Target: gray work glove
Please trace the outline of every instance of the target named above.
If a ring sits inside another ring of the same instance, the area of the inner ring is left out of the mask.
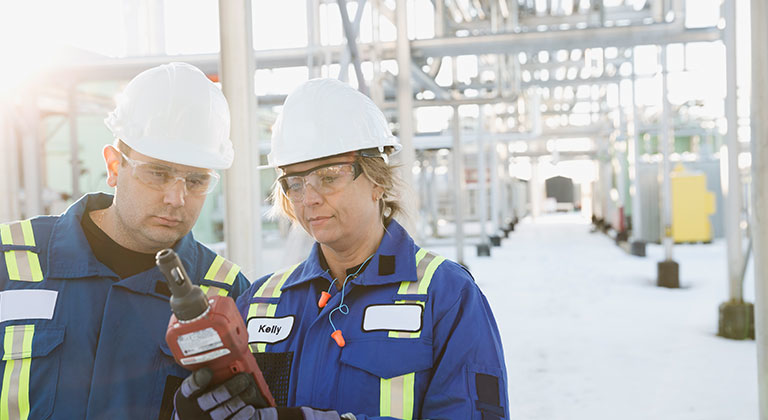
[[[278,407],[276,408],[265,408],[257,410],[255,414],[250,420],[335,420],[348,419],[353,420],[356,418],[350,414],[345,415],[340,417],[336,411],[320,411],[305,407]]]
[[[268,406],[262,397],[252,376],[246,373],[237,374],[224,383],[213,389],[209,389],[213,374],[209,368],[203,368],[194,372],[185,379],[177,391],[174,398],[174,405],[176,413],[175,420],[251,420],[256,414],[257,409]]]

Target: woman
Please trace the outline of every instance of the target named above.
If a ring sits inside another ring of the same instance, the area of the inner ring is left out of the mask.
[[[242,418],[321,419],[357,418],[440,419],[508,419],[506,372],[499,333],[488,303],[465,268],[417,246],[395,218],[401,212],[394,171],[387,161],[401,147],[389,131],[386,120],[370,99],[337,80],[317,79],[305,83],[288,96],[273,131],[269,165],[280,172],[272,194],[277,212],[302,226],[317,241],[305,261],[257,280],[236,302],[248,327],[250,345],[279,405],[303,408],[258,410],[252,418],[238,411]],[[239,410],[245,397],[237,397],[228,403],[227,414]],[[232,388],[216,401],[223,401],[240,391]]]

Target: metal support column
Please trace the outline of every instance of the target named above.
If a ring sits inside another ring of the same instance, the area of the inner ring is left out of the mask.
[[[499,143],[498,139],[494,136],[490,144],[490,177],[491,187],[490,191],[491,225],[493,230],[491,240],[494,241],[493,236],[498,236],[498,232],[501,227],[501,220],[500,216],[501,212],[500,198],[499,165],[499,154],[498,147]]]
[[[752,40],[751,44],[752,66],[752,91],[751,112],[752,134],[751,138],[752,164],[752,191],[753,217],[751,229],[753,239],[755,287],[755,330],[758,365],[758,388],[760,420],[768,420],[768,240],[768,54],[765,54],[765,47],[768,43],[768,27],[764,24],[768,18],[768,4],[763,0],[751,0],[751,22]]]
[[[69,129],[70,151],[70,158],[72,182],[72,192],[71,196],[73,200],[77,200],[81,196],[80,183],[80,175],[81,171],[79,153],[78,128],[78,114],[77,91],[77,85],[75,84],[70,88],[69,95],[69,108],[68,121]]]
[[[22,131],[20,137],[20,145],[22,160],[22,167],[24,198],[23,213],[22,217],[29,218],[44,213],[42,198],[42,166],[45,161],[40,139],[40,113],[37,103],[37,92],[28,95],[23,102],[21,117]]]
[[[454,195],[454,215],[456,254],[456,261],[460,264],[464,265],[464,233],[463,229],[464,207],[464,174],[463,155],[460,136],[461,134],[459,110],[459,106],[453,106],[454,113],[451,125],[452,131],[452,150],[453,172],[452,176]]]
[[[3,169],[3,175],[0,179],[0,196],[5,197],[0,202],[0,223],[16,220],[21,217],[21,213],[19,205],[19,192],[18,143],[13,124],[14,119],[10,101],[0,97],[0,165]]]
[[[308,37],[307,50],[307,65],[309,78],[315,78],[320,77],[321,63],[315,63],[316,47],[320,38],[319,25],[320,27],[319,14],[319,5],[318,0],[306,0],[307,20],[307,33]]]
[[[737,83],[736,0],[726,0],[723,5],[724,16],[726,25],[724,32],[724,41],[726,52],[726,68],[727,90],[725,105],[725,113],[727,121],[727,186],[723,193],[725,205],[725,224],[728,264],[729,300],[719,305],[719,314],[718,335],[728,338],[737,339],[751,338],[754,334],[753,305],[743,301],[743,278],[744,254],[742,246],[741,221],[742,208],[741,175],[738,163],[740,148],[738,137]]]
[[[633,187],[634,194],[632,198],[632,238],[630,248],[631,255],[642,256],[646,256],[646,243],[643,239],[642,231],[643,227],[642,192],[639,166],[641,161],[640,136],[639,128],[640,124],[637,102],[635,63],[634,49],[632,55],[633,59],[632,64],[631,82],[632,90],[632,147],[633,155],[632,159]]]
[[[660,140],[663,158],[662,167],[662,186],[661,191],[662,205],[661,218],[663,230],[662,240],[665,251],[665,260],[657,263],[657,285],[662,287],[679,288],[679,265],[673,259],[672,214],[671,177],[670,148],[674,137],[670,132],[670,120],[672,116],[668,96],[667,63],[667,45],[661,45],[660,51],[662,78],[662,102],[663,108],[661,118]]]
[[[398,134],[402,148],[399,154],[399,161],[401,165],[401,175],[404,182],[409,186],[414,186],[413,169],[415,158],[415,152],[413,142],[414,123],[413,110],[413,95],[411,75],[411,68],[412,64],[410,42],[408,38],[407,17],[407,0],[397,0],[396,5],[397,38],[396,45],[396,55],[398,67],[397,86],[397,111],[399,125]],[[420,206],[418,202],[418,197],[411,191],[404,199],[406,213],[411,216],[411,221],[405,223],[405,229],[414,235],[417,235],[418,214]]]
[[[261,206],[260,175],[257,170],[252,170],[259,162],[259,146],[250,142],[257,141],[256,110],[256,98],[254,90],[254,78],[255,68],[253,54],[251,0],[219,0],[219,22],[221,43],[220,74],[223,91],[229,103],[231,114],[231,138],[233,142],[236,157],[232,166],[225,174],[225,188],[226,210],[224,223],[227,248],[227,257],[241,266],[245,275],[259,273],[261,249]]]
[[[432,150],[429,154],[429,171],[428,194],[429,222],[430,223],[433,237],[439,237],[438,222],[439,215],[438,210],[439,202],[438,198],[437,177],[436,171],[437,165],[437,153]]]
[[[477,210],[477,214],[480,226],[480,240],[477,246],[477,256],[490,256],[490,246],[487,234],[487,230],[488,210],[486,172],[487,174],[486,159],[485,137],[483,131],[483,115],[482,104],[479,108],[476,127],[477,166],[477,195],[476,200]]]

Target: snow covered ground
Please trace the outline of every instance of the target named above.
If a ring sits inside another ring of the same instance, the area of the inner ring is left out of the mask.
[[[508,375],[511,415],[512,419],[597,420],[601,419],[742,420],[758,418],[756,347],[754,341],[734,341],[717,337],[718,305],[727,299],[726,253],[723,240],[709,245],[675,245],[674,258],[680,265],[681,289],[673,290],[656,287],[656,263],[663,259],[663,247],[649,244],[645,258],[628,255],[603,233],[590,233],[591,225],[578,215],[555,215],[539,218],[536,223],[526,220],[497,248],[492,248],[492,258],[477,258],[474,246],[477,240],[468,239],[464,259],[493,308],[503,338]],[[456,255],[451,243],[432,240],[426,247],[451,258]],[[745,286],[747,300],[753,302],[754,284],[750,279]]]
[[[577,214],[543,216],[534,223],[526,218],[500,247],[492,248],[492,257],[476,258],[477,237],[465,239],[465,261],[492,306],[502,335],[508,374],[511,420],[750,420],[758,418],[756,342],[717,338],[718,305],[728,298],[725,245],[721,239],[710,245],[680,245],[674,247],[674,259],[679,263],[682,289],[673,290],[656,287],[656,263],[664,258],[662,246],[649,244],[646,258],[628,255],[603,233],[591,233],[591,224]],[[287,241],[276,238],[266,243],[259,275],[286,266],[306,254],[311,242],[303,235],[291,235]],[[430,239],[423,246],[454,260],[454,238]],[[745,299],[754,303],[754,283],[749,269],[745,286]],[[470,233],[479,232],[479,224],[466,226]],[[258,279],[257,273],[248,273],[251,279]]]

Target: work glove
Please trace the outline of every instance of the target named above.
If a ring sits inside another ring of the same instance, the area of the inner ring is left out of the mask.
[[[321,411],[305,407],[278,407],[276,408],[265,408],[256,410],[255,415],[249,420],[355,420],[355,416],[351,414],[345,414],[341,416],[335,411]]]
[[[209,388],[214,373],[208,368],[203,368],[194,372],[185,379],[177,391],[174,398],[174,405],[176,413],[176,420],[252,420],[256,414],[257,409],[267,406],[252,376],[246,373],[237,374],[222,384],[210,390]]]

